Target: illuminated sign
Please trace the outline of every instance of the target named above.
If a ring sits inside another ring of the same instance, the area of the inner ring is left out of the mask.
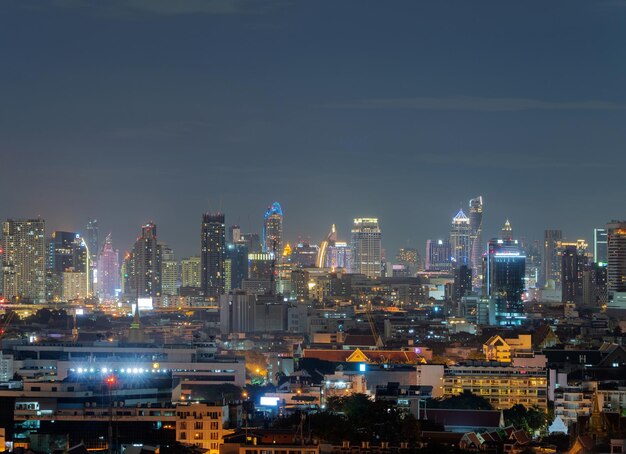
[[[260,405],[263,406],[277,406],[278,404],[279,398],[277,397],[261,397],[260,400]]]

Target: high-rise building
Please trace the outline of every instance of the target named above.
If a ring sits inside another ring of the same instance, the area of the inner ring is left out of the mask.
[[[46,274],[46,298],[50,301],[58,301],[62,299],[63,295],[63,272],[74,268],[74,243],[78,235],[76,232],[55,231],[47,241]]]
[[[98,279],[97,284],[99,297],[104,300],[110,300],[116,297],[118,289],[120,289],[120,277],[119,254],[119,250],[113,248],[111,233],[106,236],[102,247],[98,256]]]
[[[513,239],[513,229],[509,219],[506,219],[505,223],[501,231],[501,238],[506,239]]]
[[[231,289],[242,289],[242,281],[248,277],[248,249],[246,243],[242,242],[232,243],[227,245],[227,256],[230,261],[231,272],[229,285]]]
[[[269,253],[276,252],[279,256],[283,249],[283,213],[280,205],[278,202],[274,202],[267,210],[264,217],[262,241],[263,239],[263,252]]]
[[[178,268],[178,263],[175,258],[173,251],[166,243],[159,243],[158,246],[160,248],[161,262],[161,279],[162,295],[173,296],[178,294],[178,281],[179,277]]]
[[[551,229],[544,232],[544,240],[542,260],[542,271],[541,280],[538,286],[557,289],[557,290],[561,288],[560,280],[561,276],[561,262],[558,251],[558,243],[562,241],[562,231],[560,230]]]
[[[454,269],[454,274],[453,295],[453,300],[455,303],[459,303],[463,297],[469,294],[472,290],[472,275],[471,270],[467,265],[463,265]]]
[[[452,263],[451,259],[452,255],[452,248],[449,240],[427,240],[426,245],[426,271],[442,271],[449,272],[452,268]]]
[[[263,251],[261,243],[261,236],[257,233],[246,233],[240,235],[240,241],[246,244],[249,253],[259,253]]]
[[[3,273],[3,283],[4,297],[9,300],[29,301],[39,303],[46,302],[46,267],[45,256],[46,252],[45,229],[45,221],[40,219],[18,220],[8,219],[2,225]]]
[[[566,303],[573,303],[577,306],[583,305],[583,283],[584,271],[587,263],[587,259],[585,255],[585,251],[581,249],[575,244],[567,244],[562,247],[560,252],[561,258],[561,277],[562,301]]]
[[[232,244],[237,243],[241,241],[241,229],[239,225],[232,225],[229,227],[229,231],[228,242]]]
[[[226,249],[225,226],[225,215],[221,213],[205,213],[203,217],[201,233],[201,287],[203,292],[206,297],[215,299],[225,292],[225,271]]]
[[[606,264],[608,259],[607,246],[607,228],[596,228],[593,235],[594,239],[593,261],[600,264]]]
[[[200,256],[194,256],[181,260],[181,287],[197,288],[201,288],[201,271],[202,269]]]
[[[353,273],[352,260],[352,251],[350,246],[346,242],[336,241],[334,246],[329,246],[326,255],[326,260],[325,267],[335,269],[344,270],[348,273]]]
[[[90,253],[91,257],[91,261],[95,264],[97,259],[97,255],[99,251],[99,234],[98,219],[90,219],[87,224],[86,231],[86,243]]]
[[[482,278],[481,274],[482,266],[482,255],[483,251],[482,234],[483,202],[482,196],[470,199],[469,204],[470,236],[470,266],[472,273],[473,286],[479,288],[482,284]]]
[[[319,247],[316,245],[312,245],[307,242],[301,242],[296,244],[291,253],[291,263],[295,266],[305,268],[312,268],[316,266],[316,262],[319,252]]]
[[[608,279],[607,288],[610,300],[616,292],[626,292],[626,221],[612,221],[607,224],[607,281]]]
[[[464,265],[470,266],[470,220],[461,209],[452,220],[450,234],[450,242],[452,249],[452,256],[453,266],[456,267]]]
[[[363,274],[369,277],[381,277],[382,256],[381,239],[381,232],[377,218],[356,218],[351,233],[352,257],[352,272]]]
[[[142,231],[141,235],[134,244],[133,252],[131,258],[133,262],[130,268],[134,268],[134,273],[131,275],[135,282],[130,286],[135,288],[136,295],[131,295],[139,298],[146,297],[156,297],[161,296],[162,289],[161,280],[161,264],[160,249],[158,246],[156,225],[151,223],[142,226]]]
[[[488,297],[494,301],[496,314],[503,323],[512,323],[512,318],[523,313],[523,300],[525,269],[525,257],[516,240],[508,239],[492,239],[488,244],[488,252],[486,257],[485,292]]]

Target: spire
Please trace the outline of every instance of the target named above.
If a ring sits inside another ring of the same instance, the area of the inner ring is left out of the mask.
[[[503,239],[512,239],[513,237],[513,230],[510,222],[508,218],[507,218],[505,222],[504,226],[501,231],[501,235]]]
[[[454,217],[452,221],[454,223],[469,223],[469,219],[465,214],[461,208],[459,211]]]

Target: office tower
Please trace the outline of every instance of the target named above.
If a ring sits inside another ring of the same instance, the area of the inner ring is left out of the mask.
[[[536,240],[532,242],[525,244],[523,251],[526,256],[526,278],[527,288],[538,288],[538,283],[541,279],[542,265],[542,254],[543,248],[540,241]]]
[[[46,251],[45,232],[45,221],[40,219],[18,220],[8,219],[2,225],[3,273],[3,281],[4,297],[8,300],[28,301],[36,303],[43,303],[46,299],[46,270],[45,255]]]
[[[404,266],[410,276],[414,276],[415,274],[420,268],[421,257],[417,249],[413,248],[404,247],[399,249],[396,255],[396,262],[399,264]]]
[[[201,288],[201,277],[200,279],[202,269],[200,256],[194,256],[181,260],[181,287],[188,287]]]
[[[114,299],[120,286],[119,250],[113,248],[112,239],[111,234],[108,234],[98,255],[98,279],[97,284],[99,297],[105,301]]]
[[[280,205],[278,202],[274,202],[267,210],[264,216],[263,231],[262,239],[263,243],[263,253],[275,252],[281,255],[283,243],[283,213]]]
[[[483,251],[482,236],[483,201],[482,196],[481,196],[469,200],[469,207],[470,233],[470,267],[472,271],[472,275],[474,287],[479,288],[482,284],[482,276],[479,274],[482,269],[482,255]]]
[[[63,273],[67,270],[74,268],[74,242],[78,234],[74,232],[55,231],[47,241],[46,274],[46,298],[50,301],[61,301],[63,292]]]
[[[91,255],[86,242],[83,238],[76,234],[72,246],[72,255],[71,266],[63,270],[62,277],[62,293],[61,297],[65,302],[74,299],[83,299],[92,296],[92,272]]]
[[[317,258],[316,259],[316,267],[321,268],[326,267],[328,248],[334,246],[337,240],[336,227],[333,223],[330,231],[326,237],[320,245]]]
[[[560,289],[561,261],[558,252],[558,243],[562,241],[562,230],[545,230],[544,235],[544,240],[542,262],[542,274],[539,286],[549,288]]]
[[[316,262],[318,255],[319,251],[319,247],[316,245],[312,245],[307,242],[300,242],[295,246],[291,252],[291,262],[294,266],[304,268],[312,268],[316,266]]]
[[[486,272],[485,277],[486,295],[494,301],[496,315],[502,320],[512,322],[512,317],[523,313],[523,304],[522,299],[524,290],[525,258],[516,240],[506,239],[492,239],[488,244],[488,252],[486,258]]]
[[[456,267],[464,265],[470,266],[470,221],[463,211],[459,210],[452,220],[450,234],[450,242],[452,249],[452,256],[453,266]]]
[[[326,262],[325,267],[337,270],[343,270],[348,273],[353,273],[352,260],[352,251],[350,246],[345,242],[336,241],[334,246],[329,246],[326,256]]]
[[[231,289],[242,289],[242,281],[248,277],[248,246],[243,242],[238,242],[236,243],[232,243],[227,246],[227,256],[230,261],[231,272],[230,275],[230,281],[229,285]]]
[[[583,302],[583,275],[587,260],[584,253],[585,251],[574,244],[568,244],[561,247],[560,256],[561,254],[561,277],[562,301],[566,303],[573,303],[577,306],[581,306]]]
[[[90,219],[87,224],[86,231],[86,242],[91,258],[92,263],[96,264],[97,255],[99,251],[99,234],[98,219]]]
[[[453,301],[458,303],[465,296],[472,291],[472,271],[467,265],[463,265],[454,269],[454,274],[453,297]]]
[[[232,244],[233,243],[237,243],[241,241],[241,229],[239,225],[233,225],[229,227],[229,231],[228,242]]]
[[[221,213],[205,213],[203,217],[201,233],[201,287],[203,292],[206,297],[214,299],[225,292],[225,262],[226,258],[225,215]]]
[[[588,262],[583,272],[583,305],[590,307],[600,307],[608,301],[607,284],[607,267],[605,263]]]
[[[507,219],[501,231],[501,238],[504,239],[513,239],[513,230],[510,222],[509,219]]]
[[[161,264],[161,281],[162,295],[174,296],[178,294],[178,263],[175,258],[173,251],[166,243],[159,243],[158,246],[160,248]]]
[[[248,253],[248,279],[253,280],[264,280],[271,281],[273,273],[275,276],[275,269],[276,265],[275,256],[273,253]]]
[[[626,292],[626,221],[612,221],[607,224],[607,282],[607,288],[610,301],[616,292]]]
[[[447,240],[427,240],[426,245],[426,271],[443,271],[447,272],[451,271],[452,267],[451,256],[452,258],[452,248],[450,242]]]
[[[261,238],[259,234],[255,233],[248,233],[244,234],[241,234],[240,238],[240,242],[242,242],[246,244],[249,253],[258,253],[262,252]]]
[[[355,273],[363,274],[369,277],[381,277],[382,254],[381,243],[381,232],[377,218],[356,218],[351,233],[352,261],[352,271]]]
[[[606,264],[608,256],[607,249],[607,229],[603,228],[595,228],[594,231],[594,239],[593,262],[599,263]]]
[[[134,283],[130,285],[136,290],[136,295],[132,295],[140,298],[161,296],[162,289],[161,280],[161,264],[160,249],[157,242],[157,234],[156,225],[150,222],[142,227],[142,233],[135,243],[131,257],[132,263],[131,267],[135,269],[132,276]]]

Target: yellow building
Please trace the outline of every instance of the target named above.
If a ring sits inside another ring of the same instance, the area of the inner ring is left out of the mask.
[[[443,385],[443,399],[460,394],[465,391],[471,392],[488,400],[495,409],[508,409],[517,404],[521,404],[528,408],[535,406],[543,410],[547,410],[547,374],[545,368],[518,367],[508,366],[479,366],[466,365],[448,367],[444,370]]]
[[[533,355],[532,338],[530,334],[523,334],[525,335],[520,335],[516,338],[503,338],[498,335],[493,336],[483,344],[483,353],[488,361],[511,362],[513,357],[525,357]]]

